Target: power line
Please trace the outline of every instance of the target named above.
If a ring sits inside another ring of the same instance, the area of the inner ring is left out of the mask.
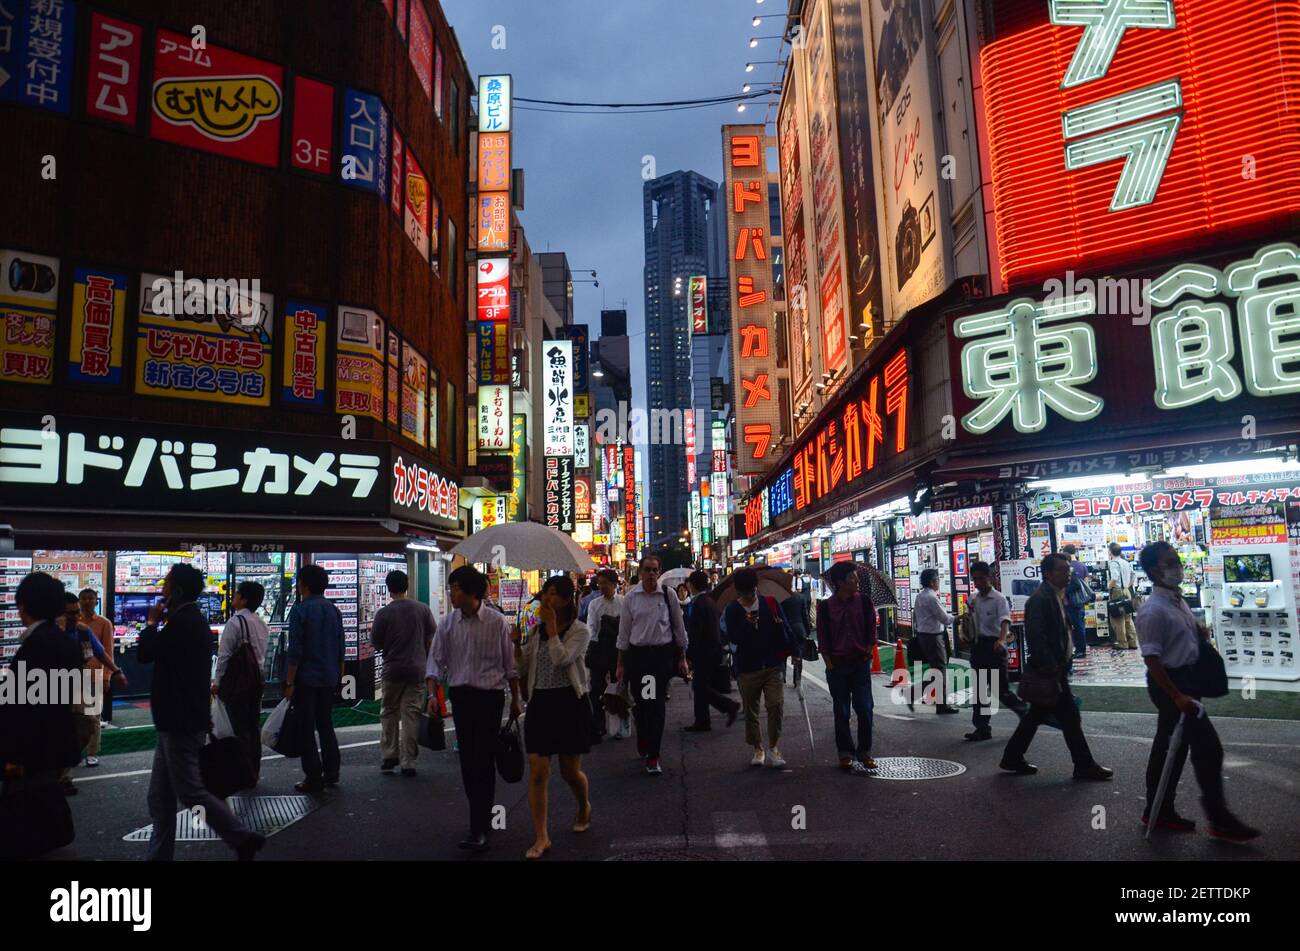
[[[669,107],[722,103],[757,98],[769,94],[770,90],[761,92],[740,93],[699,99],[625,103],[564,101],[539,99],[515,96],[513,101],[531,103],[537,105],[602,108],[616,109],[621,108]]]

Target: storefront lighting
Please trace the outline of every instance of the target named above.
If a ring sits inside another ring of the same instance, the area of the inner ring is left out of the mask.
[[[1027,483],[1026,488],[1030,490],[1043,490],[1060,493],[1110,487],[1119,484],[1124,484],[1137,481],[1142,481],[1140,477],[1112,474],[1059,480],[1044,480]]]
[[[1212,478],[1222,476],[1255,475],[1285,472],[1296,468],[1296,464],[1288,461],[1286,457],[1273,457],[1260,459],[1247,459],[1235,462],[1205,464],[1169,469],[1164,472],[1165,477],[1198,478]]]
[[[436,542],[431,542],[411,539],[406,546],[407,550],[419,551],[440,552],[441,550]]]

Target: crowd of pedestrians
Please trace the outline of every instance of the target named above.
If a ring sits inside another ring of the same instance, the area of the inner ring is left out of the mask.
[[[467,851],[489,848],[507,694],[511,725],[522,718],[534,842],[525,857],[538,860],[551,849],[549,789],[553,759],[575,802],[574,833],[590,830],[594,810],[581,760],[602,737],[623,738],[633,731],[645,774],[662,776],[662,745],[671,678],[690,678],[693,694],[692,734],[712,731],[711,710],[731,726],[742,712],[750,765],[783,768],[785,670],[811,636],[826,667],[839,768],[856,775],[872,775],[874,702],[871,673],[878,635],[878,613],[852,561],[835,564],[822,576],[830,595],[811,605],[801,594],[772,597],[751,567],[734,571],[720,609],[715,576],[694,570],[682,594],[659,581],[663,565],[653,554],[643,559],[625,592],[615,571],[603,568],[581,595],[567,574],[547,578],[528,625],[514,624],[487,600],[489,579],[470,565],[455,569],[447,581],[452,609],[440,620],[409,594],[409,578],[400,570],[386,576],[391,601],[376,614],[370,636],[384,656],[380,770],[414,777],[422,712],[445,715],[447,688],[468,812]],[[251,859],[266,842],[204,785],[199,761],[211,728],[210,698],[221,698],[256,782],[262,754],[260,722],[268,631],[258,612],[266,595],[261,585],[247,581],[236,590],[212,670],[212,633],[197,603],[206,579],[196,568],[179,563],[169,571],[139,639],[139,661],[154,666],[150,705],[157,736],[147,800],[153,823],[149,859],[173,858],[177,806],[203,809],[204,820],[242,860]],[[1070,682],[1071,662],[1080,655],[1072,600],[1080,577],[1068,552],[1042,559],[1042,580],[1024,609],[1024,664],[1019,695],[1006,676],[1011,609],[986,562],[972,563],[969,615],[950,615],[938,599],[938,572],[922,571],[913,617],[913,651],[946,683],[948,626],[962,622],[973,675],[971,742],[992,739],[991,710],[999,702],[1020,717],[998,764],[1018,776],[1038,772],[1026,755],[1040,725],[1060,729],[1078,780],[1109,781],[1114,773],[1093,758]],[[1212,836],[1242,843],[1261,834],[1228,810],[1222,783],[1223,749],[1203,705],[1208,634],[1181,596],[1182,566],[1175,548],[1156,542],[1138,557],[1155,589],[1136,614],[1135,634],[1147,667],[1147,690],[1159,717],[1146,774],[1147,800],[1142,822],[1178,832],[1196,828],[1174,806],[1179,777],[1189,751]],[[344,672],[343,624],[339,609],[324,596],[330,578],[322,567],[308,563],[297,573],[297,601],[289,613],[284,689],[304,775],[294,789],[313,794],[340,782],[340,754],[330,712]],[[24,578],[15,595],[25,637],[13,663],[48,671],[89,669],[102,688],[127,685],[113,658],[111,624],[95,613],[95,592],[67,593],[56,579],[39,572]],[[75,793],[69,774],[84,754],[90,767],[98,761],[101,708],[89,700],[78,705],[0,706],[0,748],[5,794],[50,785]],[[1186,743],[1178,748],[1161,801],[1156,803],[1172,737],[1181,722]],[[1134,569],[1111,568],[1111,594],[1130,597]],[[944,686],[935,699],[937,713],[956,713]],[[917,685],[903,691],[907,706],[924,699]],[[741,701],[729,696],[733,674]]]

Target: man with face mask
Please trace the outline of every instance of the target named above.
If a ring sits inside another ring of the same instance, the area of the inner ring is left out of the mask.
[[[1195,823],[1176,814],[1174,803],[1180,775],[1190,749],[1193,768],[1202,792],[1202,803],[1210,823],[1210,836],[1241,844],[1262,834],[1235,817],[1227,808],[1222,785],[1223,750],[1214,728],[1195,697],[1182,688],[1194,692],[1188,676],[1200,653],[1200,640],[1208,640],[1208,630],[1194,618],[1182,595],[1183,568],[1177,550],[1165,542],[1155,542],[1141,550],[1139,561],[1153,583],[1153,591],[1135,617],[1142,654],[1148,669],[1147,690],[1158,712],[1158,722],[1146,773],[1146,809],[1142,817],[1143,825],[1149,824],[1159,781],[1166,762],[1171,735],[1180,718],[1184,721],[1184,743],[1177,752],[1163,802],[1158,805],[1155,820],[1159,828],[1189,832],[1195,829]]]

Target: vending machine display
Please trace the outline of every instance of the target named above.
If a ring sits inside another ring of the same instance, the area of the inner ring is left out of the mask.
[[[1296,606],[1289,576],[1284,582],[1278,567],[1285,564],[1287,546],[1275,545],[1226,546],[1215,552],[1222,566],[1222,586],[1216,599],[1215,633],[1230,676],[1254,675],[1268,679],[1300,680],[1300,669],[1295,664]]]

